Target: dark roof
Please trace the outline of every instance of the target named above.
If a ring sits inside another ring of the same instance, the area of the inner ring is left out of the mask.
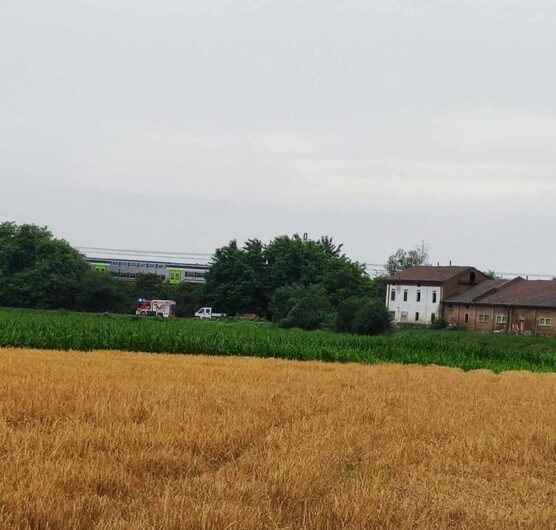
[[[474,268],[467,266],[415,266],[388,277],[386,281],[394,283],[397,282],[405,282],[409,281],[416,282],[443,282],[465,271]]]
[[[509,281],[507,280],[491,279],[489,280],[485,280],[461,293],[455,295],[448,299],[444,300],[445,303],[453,303],[468,304],[478,300],[496,289],[501,287]]]
[[[507,286],[499,289],[491,294],[480,300],[480,304],[534,307],[556,308],[556,281],[538,280],[527,280],[520,278],[517,281],[509,282]]]

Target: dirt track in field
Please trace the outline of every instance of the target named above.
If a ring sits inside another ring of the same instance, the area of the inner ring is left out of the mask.
[[[159,529],[362,528],[554,528],[556,519],[556,374],[464,372],[447,368],[386,365],[372,367],[238,358],[175,356],[102,352],[90,353],[11,350],[0,350],[0,528],[155,528]]]

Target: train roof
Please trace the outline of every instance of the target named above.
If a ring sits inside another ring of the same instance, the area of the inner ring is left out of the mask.
[[[167,267],[184,268],[203,270],[208,270],[210,264],[169,262],[164,260],[149,260],[129,258],[112,257],[108,258],[96,257],[91,257],[85,256],[85,260],[90,263],[106,264],[116,262],[138,263],[145,264],[160,264]]]

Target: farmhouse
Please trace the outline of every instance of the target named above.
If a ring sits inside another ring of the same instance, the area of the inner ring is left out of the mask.
[[[489,280],[482,282],[474,287],[458,294],[452,295],[443,300],[443,315],[448,324],[474,331],[514,333],[527,335],[556,336],[556,281],[536,280],[527,280],[520,277],[511,280]]]
[[[479,285],[488,279],[485,275],[474,267],[464,266],[417,266],[405,270],[386,279],[387,287],[387,296],[386,303],[394,324],[432,324],[441,314],[441,304],[444,300],[455,296]]]

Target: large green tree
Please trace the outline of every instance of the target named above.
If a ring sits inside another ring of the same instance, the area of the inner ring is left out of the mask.
[[[19,225],[9,222],[0,224],[0,298],[2,304],[21,307],[52,308],[75,308],[81,280],[88,268],[81,254],[72,248],[66,241],[54,238],[52,234],[47,228],[28,224]]]
[[[242,248],[234,241],[216,251],[207,279],[207,296],[216,309],[232,314],[255,313],[289,326],[297,325],[312,330],[316,321],[322,324],[340,303],[347,298],[357,296],[372,296],[374,292],[374,282],[367,275],[362,265],[352,261],[343,254],[341,245],[336,245],[331,238],[325,237],[315,240],[296,235],[277,237],[266,245],[257,240],[250,240]],[[318,315],[309,315],[316,307]],[[317,302],[311,300],[312,295]]]
[[[236,241],[232,241],[227,245],[216,250],[210,269],[206,276],[206,287],[207,297],[217,310],[230,314],[250,313],[265,314],[267,310],[267,301],[265,293],[266,264],[263,252],[265,246],[258,240],[249,240],[241,249],[239,248]]]

